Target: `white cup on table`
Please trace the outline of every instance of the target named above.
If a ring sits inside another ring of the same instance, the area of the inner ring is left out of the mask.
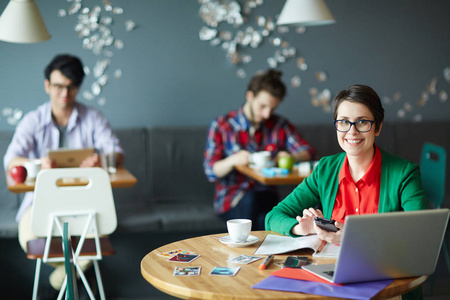
[[[27,160],[24,164],[25,169],[26,167],[27,173],[27,177],[30,179],[35,179],[37,175],[41,169],[41,161],[38,159],[33,159],[28,161]]]
[[[252,225],[252,221],[248,219],[232,219],[227,221],[227,227],[230,238],[236,243],[241,243],[245,242],[248,238],[250,234]]]
[[[311,172],[311,162],[307,161],[303,162],[300,162],[298,166],[298,172],[300,176],[308,176]]]
[[[249,157],[249,162],[255,166],[255,167],[260,168],[267,167],[269,164],[271,160],[271,155],[270,151],[259,151],[261,152],[256,152],[252,153]]]

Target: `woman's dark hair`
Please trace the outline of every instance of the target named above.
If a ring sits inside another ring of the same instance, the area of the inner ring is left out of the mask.
[[[286,94],[286,87],[281,80],[282,72],[272,69],[270,69],[264,73],[255,75],[251,80],[247,87],[247,91],[251,91],[256,96],[259,92],[263,90],[269,93],[273,96],[281,100],[283,99]]]
[[[55,70],[59,71],[66,77],[70,79],[75,86],[79,87],[81,84],[85,75],[82,63],[79,58],[71,55],[65,54],[61,54],[63,55],[58,55],[54,57],[52,61],[46,66],[44,73],[46,79],[50,81],[50,74]]]
[[[381,101],[378,95],[371,87],[365,85],[358,84],[350,86],[346,89],[339,92],[336,96],[333,101],[333,119],[336,120],[338,108],[343,101],[346,101],[364,104],[370,110],[374,117],[375,125],[375,131],[378,132],[382,123],[384,119],[384,109],[382,105]]]

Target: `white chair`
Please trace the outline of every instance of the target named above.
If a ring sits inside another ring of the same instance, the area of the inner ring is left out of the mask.
[[[33,299],[36,299],[38,289],[41,263],[58,262],[64,262],[64,255],[62,249],[63,223],[68,222],[72,239],[72,245],[75,250],[73,259],[75,267],[91,299],[94,299],[92,291],[78,262],[82,260],[89,260],[93,262],[101,300],[105,298],[98,262],[105,255],[112,255],[115,251],[107,237],[100,237],[100,235],[108,235],[114,232],[117,226],[117,219],[112,191],[108,173],[100,168],[62,168],[56,169],[41,170],[36,179],[33,207],[31,221],[31,227],[35,235],[42,238],[28,242],[27,257],[37,260],[33,293]],[[59,294],[58,299],[62,299],[67,282],[67,277]],[[79,178],[83,178],[80,185]]]

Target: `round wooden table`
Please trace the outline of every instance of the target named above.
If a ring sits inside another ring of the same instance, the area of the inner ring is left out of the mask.
[[[266,235],[276,233],[268,231],[255,231],[250,234],[256,236],[261,240],[250,246],[238,248],[230,247],[221,243],[218,239],[228,234],[219,234],[196,237],[168,244],[151,251],[141,260],[141,274],[148,282],[158,289],[173,296],[185,299],[317,299],[331,298],[321,296],[300,293],[255,289],[251,287],[266,278],[274,271],[281,268],[274,263],[284,262],[288,255],[302,255],[311,256],[311,251],[297,251],[282,255],[276,255],[273,263],[266,270],[259,270],[258,267],[262,260],[248,264],[234,264],[226,261],[243,254],[252,256]],[[397,296],[412,290],[424,282],[428,276],[422,276],[405,279],[397,279],[377,295],[374,299],[385,299]],[[177,249],[181,249],[202,255],[190,263],[179,263],[171,262],[157,254]],[[191,267],[201,266],[201,274],[197,276],[173,276],[174,268],[182,266]],[[215,276],[209,275],[215,266],[226,267],[241,267],[236,276]],[[334,263],[335,259],[323,258],[311,258],[314,263]]]

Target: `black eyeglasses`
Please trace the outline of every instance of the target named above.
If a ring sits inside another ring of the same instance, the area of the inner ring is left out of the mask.
[[[72,92],[76,92],[78,89],[78,87],[72,84],[70,85],[55,84],[51,83],[50,85],[59,93],[61,93],[66,88],[69,93]]]
[[[357,131],[362,133],[367,132],[371,130],[372,126],[375,121],[367,120],[359,120],[355,122],[351,122],[347,120],[336,120],[333,122],[337,131],[342,132],[347,132],[350,130],[353,125]]]

